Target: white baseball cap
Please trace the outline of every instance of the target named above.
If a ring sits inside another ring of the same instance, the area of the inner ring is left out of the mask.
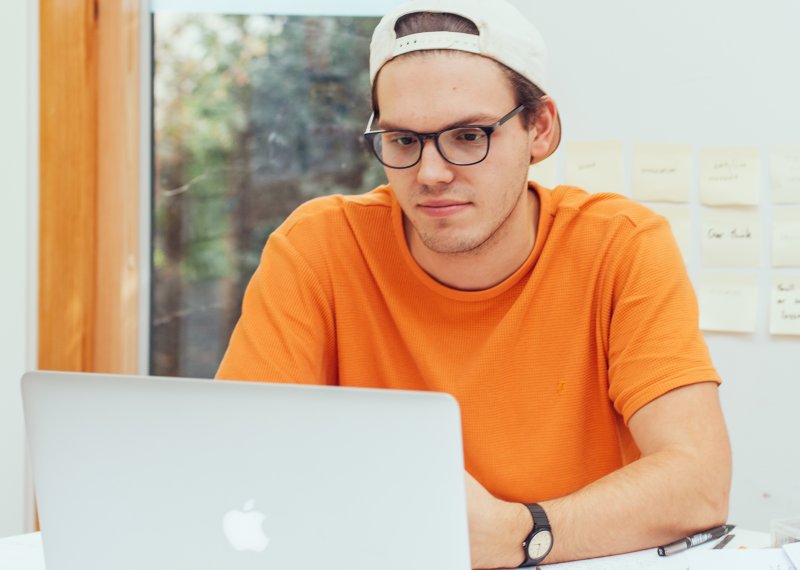
[[[379,71],[387,62],[400,55],[415,51],[450,49],[472,53],[493,59],[525,77],[547,94],[546,67],[547,51],[543,38],[533,24],[514,6],[505,0],[410,0],[401,4],[385,15],[374,30],[370,48],[370,80],[373,85]],[[398,38],[395,31],[396,22],[405,15],[420,12],[455,14],[471,21],[477,27],[479,35],[454,32],[428,32],[414,34]],[[551,155],[557,149],[561,136],[560,117],[556,116],[555,135],[546,154],[534,158],[536,164]]]

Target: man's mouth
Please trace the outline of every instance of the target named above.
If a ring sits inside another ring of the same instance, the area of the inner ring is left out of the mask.
[[[431,217],[438,217],[438,218],[451,216],[461,212],[468,208],[471,204],[470,202],[447,200],[428,200],[419,204],[418,207],[423,213]]]

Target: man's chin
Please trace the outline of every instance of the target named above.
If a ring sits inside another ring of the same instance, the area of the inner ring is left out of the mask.
[[[476,239],[472,236],[444,235],[418,235],[425,248],[434,253],[445,255],[455,255],[473,253],[482,246],[483,240]]]

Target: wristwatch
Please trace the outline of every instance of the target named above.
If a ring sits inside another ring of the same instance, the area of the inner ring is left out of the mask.
[[[522,544],[525,559],[519,567],[529,567],[534,566],[542,562],[551,551],[553,544],[553,536],[551,527],[547,516],[544,510],[539,504],[534,503],[532,504],[525,504],[532,516],[533,522],[533,528]]]

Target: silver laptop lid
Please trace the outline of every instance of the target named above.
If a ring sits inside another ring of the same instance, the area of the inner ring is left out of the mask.
[[[430,393],[85,374],[33,372],[22,377],[22,389],[47,570],[308,569],[318,567],[333,570],[465,570],[470,568],[459,409],[451,396]]]

